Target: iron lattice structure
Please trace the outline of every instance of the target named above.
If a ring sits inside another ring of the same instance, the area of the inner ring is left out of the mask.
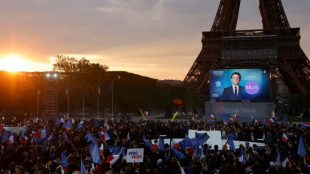
[[[302,92],[310,88],[310,64],[309,60],[303,51],[300,46],[300,28],[291,28],[283,8],[281,0],[259,0],[259,7],[262,19],[263,29],[257,30],[236,30],[240,4],[240,0],[221,0],[211,31],[202,33],[202,49],[183,82],[183,84],[186,88],[197,91],[203,94],[208,94],[209,88],[209,69],[239,68],[265,68],[270,69],[271,74],[271,78],[279,78],[283,80],[292,94]],[[276,85],[271,81],[272,89]]]

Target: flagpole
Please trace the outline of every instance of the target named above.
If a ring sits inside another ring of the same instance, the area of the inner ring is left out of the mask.
[[[171,157],[171,148],[174,148],[172,147],[171,147],[172,137],[170,137],[170,144],[169,153],[169,157]]]
[[[83,92],[82,90],[83,103],[83,120],[84,118],[84,82],[83,85],[83,90],[82,88]]]
[[[99,118],[99,83],[98,81],[97,92],[97,118]]]
[[[114,119],[114,112],[113,103],[113,99],[114,95],[113,97],[114,93],[114,88],[113,79],[112,82],[112,122]]]
[[[69,98],[70,94],[69,96],[70,93],[68,91],[68,117],[69,115]]]
[[[39,96],[40,92],[39,85],[39,79],[38,81],[38,85],[37,98],[37,118],[38,120],[39,106]]]
[[[68,109],[67,107],[68,113],[68,118],[69,116],[69,99],[70,95],[69,86],[69,80],[68,82],[68,86],[67,84],[68,92],[68,98],[67,102],[68,106],[67,105]]]
[[[54,113],[53,112],[53,88],[52,91],[52,118]]]

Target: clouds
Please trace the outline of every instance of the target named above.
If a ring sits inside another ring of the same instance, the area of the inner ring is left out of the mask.
[[[219,0],[194,0],[190,1],[184,0],[95,0],[88,1],[81,0],[4,0],[0,2],[0,19],[2,26],[0,33],[0,55],[12,52],[16,52],[30,58],[34,61],[40,63],[50,63],[49,57],[59,54],[92,55],[98,56],[93,60],[110,66],[110,70],[125,70],[135,73],[161,79],[172,78],[183,79],[201,50],[201,32],[210,30],[217,11]],[[309,42],[308,26],[307,17],[309,13],[306,8],[309,0],[301,0],[295,3],[288,0],[282,0],[291,26],[302,26],[302,45]],[[258,6],[258,1],[242,1],[237,29],[254,29],[261,28],[261,21]]]

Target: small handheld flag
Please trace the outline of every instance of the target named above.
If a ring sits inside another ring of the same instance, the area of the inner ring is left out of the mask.
[[[215,118],[214,114],[211,114],[209,118],[212,119],[214,119]]]
[[[139,108],[139,110],[141,114],[144,119],[145,120],[146,120],[143,112],[141,108]]]
[[[302,136],[300,136],[300,140],[299,141],[297,154],[301,157],[304,157],[306,154],[307,153],[303,142]]]
[[[288,138],[287,134],[283,133],[282,140],[285,144],[288,140]]]
[[[126,142],[130,140],[130,136],[129,131],[126,137]]]

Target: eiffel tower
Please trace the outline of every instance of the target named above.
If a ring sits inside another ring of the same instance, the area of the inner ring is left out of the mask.
[[[183,82],[183,86],[191,90],[195,90],[202,94],[208,94],[209,90],[209,81],[210,77],[209,72],[210,69],[239,68],[266,68],[270,70],[271,82],[271,93],[275,93],[276,89],[275,78],[282,79],[292,94],[303,92],[310,88],[310,64],[309,60],[301,48],[299,43],[300,39],[300,28],[291,28],[285,13],[281,0],[259,0],[259,8],[262,19],[263,29],[255,30],[236,30],[240,4],[240,0],[221,0],[218,9],[211,31],[207,32],[202,32],[202,49],[188,73]]]

